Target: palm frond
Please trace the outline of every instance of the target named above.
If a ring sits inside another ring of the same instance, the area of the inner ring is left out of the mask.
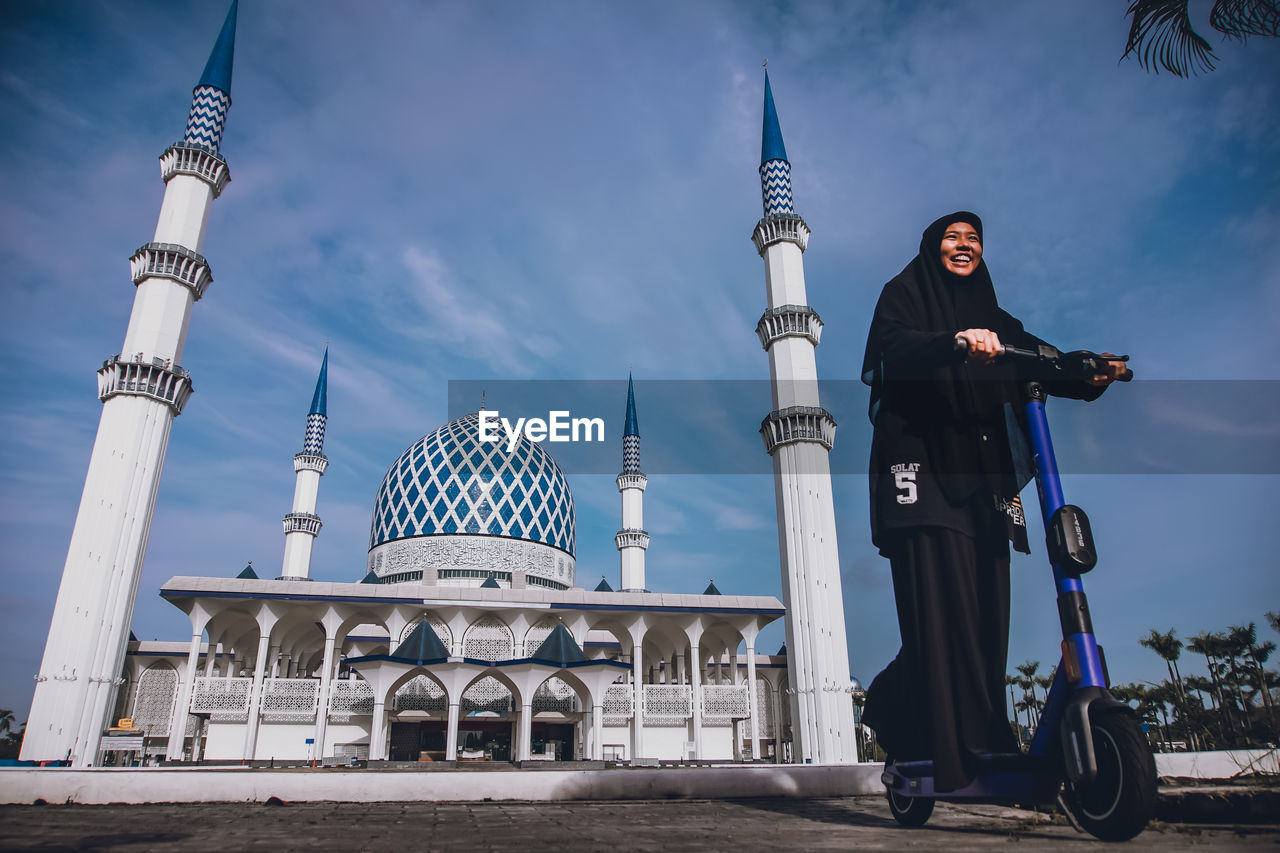
[[[1257,36],[1280,37],[1280,0],[1216,0],[1211,10],[1209,20],[1212,27],[1229,37],[1243,41],[1250,35]]]
[[[1127,11],[1132,22],[1123,58],[1134,54],[1143,68],[1158,73],[1160,66],[1181,78],[1213,70],[1215,57],[1211,45],[1194,30],[1189,17],[1189,0],[1133,0]]]

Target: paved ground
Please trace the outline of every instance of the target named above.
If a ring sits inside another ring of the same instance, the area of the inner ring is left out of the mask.
[[[241,851],[245,850],[384,851],[399,849],[457,851],[659,851],[665,853],[688,851],[823,850],[941,848],[951,851],[1024,848],[1156,850],[1196,847],[1218,850],[1276,848],[1280,843],[1280,826],[1218,826],[1157,823],[1123,849],[1098,842],[1050,816],[997,807],[939,805],[927,827],[911,831],[896,827],[881,796],[816,800],[772,799],[572,802],[541,803],[229,804],[0,806],[0,850],[85,851]]]

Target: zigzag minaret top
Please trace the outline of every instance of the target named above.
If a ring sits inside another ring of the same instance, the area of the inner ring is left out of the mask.
[[[184,139],[185,144],[203,148],[214,154],[218,154],[227,112],[231,104],[231,85],[238,0],[233,0],[217,40],[199,82],[193,90],[193,98]]]
[[[759,170],[762,184],[764,210],[765,216],[794,214],[791,180],[791,167],[788,160],[768,76],[766,70],[762,139],[762,152]]]

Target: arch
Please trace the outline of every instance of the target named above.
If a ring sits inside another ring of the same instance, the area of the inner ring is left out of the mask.
[[[419,668],[409,673],[410,677],[400,680],[393,688],[389,704],[392,711],[447,711],[449,702],[447,690],[441,682],[427,670]]]
[[[591,707],[592,700],[589,689],[576,677],[566,670],[548,676],[534,690],[531,706],[535,715],[541,712],[557,712],[565,714],[575,713]]]
[[[560,622],[557,618],[550,616],[545,616],[526,631],[523,641],[523,656],[528,657],[534,654]]]
[[[147,668],[138,680],[133,706],[134,727],[142,729],[148,737],[165,737],[169,736],[170,722],[177,693],[179,679],[177,670],[168,662],[160,661]]]
[[[514,636],[509,627],[495,615],[487,614],[478,618],[468,626],[463,638],[463,657],[489,661],[502,661],[511,659],[514,655]]]
[[[446,649],[453,649],[453,635],[447,623],[435,611],[425,611],[408,622],[398,639],[393,639],[392,648],[404,642],[415,628],[423,622],[427,622],[440,640]]]
[[[459,707],[459,715],[464,718],[470,715],[492,713],[504,716],[518,709],[521,695],[518,687],[499,667],[479,673],[467,683],[460,694]]]

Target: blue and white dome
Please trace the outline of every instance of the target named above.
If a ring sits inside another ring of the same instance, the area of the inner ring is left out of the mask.
[[[558,588],[573,586],[576,538],[573,496],[559,466],[543,448],[521,436],[509,454],[506,437],[496,442],[480,442],[478,413],[471,413],[448,423],[423,437],[403,452],[386,474],[375,499],[370,538],[369,569],[385,582],[435,582],[476,587],[491,575],[504,587],[523,575],[527,583]]]

